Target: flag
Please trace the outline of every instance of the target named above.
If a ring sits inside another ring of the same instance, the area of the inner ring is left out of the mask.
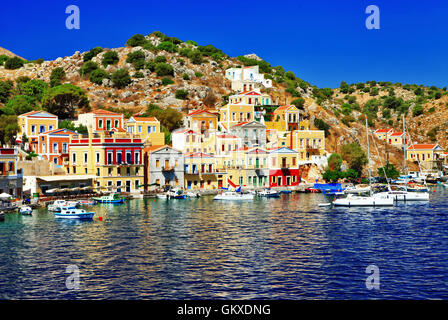
[[[238,187],[229,179],[227,179],[228,183],[229,184],[234,188]]]

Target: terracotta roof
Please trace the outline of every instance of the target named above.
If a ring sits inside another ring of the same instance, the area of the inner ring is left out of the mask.
[[[137,121],[146,122],[144,121],[151,122],[156,122],[158,121],[157,118],[153,117],[139,117],[133,116],[133,120],[134,119]]]
[[[439,145],[437,144],[414,144],[407,149],[412,150],[431,150],[437,147]]]
[[[373,132],[378,133],[386,133],[394,129],[378,129]]]
[[[109,115],[114,116],[112,115],[118,116],[122,116],[122,114],[113,112],[108,110],[101,109],[97,109],[90,112],[96,115]]]
[[[405,133],[403,132],[395,132],[391,134],[390,137],[397,136],[401,136]],[[408,134],[405,135],[408,136]]]
[[[240,122],[240,123],[233,125],[233,127],[245,125],[244,124],[250,123],[248,122]]]
[[[208,113],[214,115],[213,113],[208,111],[204,109],[199,109],[194,111],[193,111],[188,114],[188,116],[189,116],[202,113]]]
[[[64,131],[65,134],[66,130],[68,134],[75,134],[77,133],[73,131],[65,128],[58,128],[60,129],[56,129],[42,133],[40,134],[48,134],[57,133],[63,131]]]
[[[220,134],[222,135],[217,135],[217,137],[222,138],[229,138],[231,139],[238,138],[237,136],[228,134]]]
[[[160,149],[167,147],[172,148],[171,146],[167,145],[157,145],[153,146],[149,146],[144,148],[144,152],[153,152]]]
[[[42,110],[34,110],[36,111],[32,111],[19,115],[19,117],[24,116],[29,116],[39,113],[43,113],[48,115],[52,117],[57,117],[57,116],[50,113],[46,111]]]

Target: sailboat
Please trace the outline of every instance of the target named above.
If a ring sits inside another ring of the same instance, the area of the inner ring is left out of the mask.
[[[401,186],[394,186],[394,190],[391,189],[390,190],[382,193],[386,193],[392,197],[396,201],[429,201],[429,192],[427,188],[424,189],[420,188],[413,188],[408,186],[407,163],[407,153],[406,155],[407,149],[407,142],[406,135],[405,118],[403,114],[403,133],[405,141],[404,146],[404,184]]]
[[[355,206],[365,207],[388,206],[393,206],[394,202],[393,198],[387,193],[372,193],[371,180],[370,150],[369,143],[369,137],[367,117],[366,118],[366,131],[368,154],[368,162],[369,184],[369,188],[366,195],[356,194],[349,194],[344,198],[339,198],[334,200],[333,203],[334,206],[350,207]]]

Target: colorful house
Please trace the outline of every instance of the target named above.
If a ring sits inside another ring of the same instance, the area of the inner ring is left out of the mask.
[[[415,162],[420,164],[424,169],[428,170],[441,169],[442,164],[444,159],[443,155],[445,151],[437,144],[413,144],[407,148],[407,160]]]
[[[215,157],[211,154],[204,153],[200,152],[185,154],[184,164],[185,172],[184,176],[185,182],[185,189],[202,189],[209,190],[218,188],[218,175],[222,175],[224,172],[218,172],[216,165]]]
[[[243,91],[252,90],[261,86],[268,88],[272,87],[272,79],[264,79],[264,74],[259,74],[259,66],[258,65],[254,66],[250,66],[239,68],[230,68],[225,71],[225,78],[232,81],[232,90]]]
[[[207,130],[212,129],[217,129],[217,115],[211,112],[206,110],[201,109],[190,112],[187,116],[184,117],[184,127],[191,130],[202,133]]]
[[[91,127],[93,129],[93,133],[108,131],[124,131],[124,118],[123,114],[121,114],[102,109],[98,109],[89,113],[79,114],[78,116],[78,120],[74,121],[75,125],[83,125],[87,127]]]
[[[299,184],[300,171],[298,165],[298,152],[289,148],[282,147],[274,150],[269,150],[269,163],[270,167],[269,174],[269,187],[280,187],[295,186]]]
[[[298,159],[301,164],[312,163],[316,163],[321,162],[322,159],[326,159],[325,154],[326,154],[325,147],[325,130],[295,130],[288,136],[292,137],[292,149],[298,151]]]
[[[38,134],[38,142],[37,153],[45,159],[58,165],[64,165],[69,159],[68,147],[70,142],[70,136],[78,133],[67,129],[63,128],[61,129],[57,129]]]
[[[392,132],[394,133],[390,133],[387,138],[387,141],[390,145],[398,147],[402,147],[404,145],[409,143],[409,136],[406,132],[406,139],[404,132]]]
[[[184,187],[184,156],[182,152],[166,145],[164,146],[153,146],[144,148],[145,166],[145,184],[160,186],[168,186],[181,188]]]
[[[127,134],[116,135],[103,133],[94,135],[90,131],[89,135],[71,135],[69,146],[69,163],[67,169],[67,174],[88,175],[96,175],[96,187],[102,189],[115,192],[136,192],[140,191],[139,186],[143,182],[144,174],[142,158],[143,152],[143,141],[139,136]]]
[[[229,96],[229,104],[233,104],[254,105],[261,106],[266,105],[270,105],[272,104],[271,97],[267,94],[263,93],[258,89],[254,89],[249,91],[244,91],[240,93]]]
[[[284,106],[281,106],[274,110],[271,121],[265,123],[268,129],[274,129],[280,131],[306,130],[309,125],[310,124],[305,122],[301,124],[303,120],[300,114],[300,110],[293,105],[288,105]]]
[[[14,148],[0,148],[0,193],[7,193],[16,198],[22,198],[23,179],[22,170],[17,168],[18,153],[18,149]]]
[[[230,133],[238,137],[242,140],[244,146],[249,147],[257,147],[266,148],[266,126],[258,121],[251,121],[249,122],[242,122],[237,124],[230,127]]]
[[[239,123],[252,121],[254,118],[254,105],[244,104],[237,103],[239,104],[228,104],[219,110],[219,119],[218,126],[224,131],[228,131],[230,127]]]
[[[140,135],[143,141],[147,144],[155,146],[161,146],[165,144],[165,134],[160,131],[160,122],[154,117],[142,117],[132,116],[126,123],[127,133]]]
[[[392,134],[394,131],[394,129],[388,128],[384,129],[378,129],[373,132],[374,135],[380,140],[387,140],[391,133]]]
[[[45,111],[40,110],[38,111],[32,111],[18,116],[18,123],[19,129],[16,141],[20,143],[24,143],[25,149],[29,149],[33,151],[37,151],[38,139],[39,134],[44,132],[51,131],[58,128],[58,117],[52,114]],[[22,137],[25,135],[28,138],[28,142],[22,141]]]

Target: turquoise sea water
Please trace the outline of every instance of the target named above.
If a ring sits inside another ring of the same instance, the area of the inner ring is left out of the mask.
[[[321,194],[299,194],[283,195],[278,199],[257,199],[252,202],[218,202],[209,196],[195,199],[165,201],[158,199],[132,200],[122,205],[98,205],[91,208],[98,213],[93,221],[72,221],[58,220],[44,209],[36,210],[33,216],[21,216],[16,213],[8,214],[5,222],[0,222],[0,299],[287,299],[429,299],[448,298],[448,192],[437,188],[429,203],[401,204],[394,208],[364,208],[334,209],[316,206],[329,199]],[[66,288],[66,267],[75,264],[79,269],[80,287],[77,291]],[[367,265],[376,265],[379,269],[380,290],[366,289]]]

